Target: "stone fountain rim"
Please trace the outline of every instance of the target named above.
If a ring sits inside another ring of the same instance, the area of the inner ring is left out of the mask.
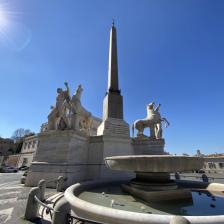
[[[64,193],[66,199],[69,203],[71,205],[72,209],[76,209],[75,213],[79,216],[85,218],[90,219],[101,222],[107,222],[108,224],[117,223],[142,224],[169,224],[172,217],[176,215],[170,215],[148,214],[144,214],[135,212],[119,210],[98,205],[88,202],[78,198],[78,195],[84,191],[96,187],[101,187],[105,185],[110,185],[111,183],[115,183],[115,181],[101,180],[96,181],[91,181],[79,183],[73,185],[66,189],[65,194]],[[213,216],[182,216],[189,220],[191,224],[198,224],[199,222],[202,224],[219,224],[224,223],[224,215],[217,215]],[[220,184],[224,189],[224,184]],[[88,214],[88,218],[84,216]]]
[[[116,156],[106,157],[105,160],[114,160],[114,159],[118,160],[123,159],[121,160],[126,159],[142,158],[184,158],[193,159],[191,158],[200,159],[204,159],[203,157],[191,156],[183,156],[167,155],[127,155],[123,156]]]
[[[151,173],[160,173],[164,172],[168,173],[188,171],[195,170],[200,170],[203,166],[204,158],[198,157],[175,156],[167,155],[124,155],[120,156],[117,156],[107,157],[104,159],[107,167],[113,170],[122,171],[138,172]]]

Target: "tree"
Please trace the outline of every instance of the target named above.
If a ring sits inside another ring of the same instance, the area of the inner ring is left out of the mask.
[[[24,138],[30,136],[35,135],[35,134],[33,131],[32,133],[30,129],[18,128],[20,129],[16,129],[13,133],[11,138],[14,140],[15,144],[15,151],[16,153],[20,153],[22,148]]]
[[[22,141],[24,137],[35,134],[33,132],[32,133],[30,129],[18,128],[20,129],[17,129],[13,132],[12,137],[12,138],[15,142],[19,142]]]
[[[15,145],[15,153],[18,154],[20,153],[22,149],[23,141],[19,141],[21,142],[16,142]]]

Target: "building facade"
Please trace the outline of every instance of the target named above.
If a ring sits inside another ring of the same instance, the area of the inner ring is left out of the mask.
[[[204,169],[206,172],[215,173],[224,173],[224,154],[223,156],[211,157],[205,157],[205,162]]]
[[[11,154],[14,149],[14,141],[12,139],[6,138],[0,138],[0,156],[3,156]]]
[[[26,137],[24,140],[21,151],[17,166],[18,167],[24,166],[28,166],[29,167],[32,161],[37,149],[38,145],[38,139],[37,135],[31,135],[33,136]]]

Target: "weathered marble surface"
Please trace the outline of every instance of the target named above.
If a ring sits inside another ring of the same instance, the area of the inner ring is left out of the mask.
[[[39,144],[38,149],[31,165],[30,170],[27,177],[26,184],[28,186],[35,186],[39,180],[44,178],[48,181],[55,180],[58,176],[62,176],[67,178],[66,184],[67,186],[75,182],[72,181],[79,181],[85,179],[86,168],[88,157],[88,137],[84,134],[70,130],[63,131],[51,131],[38,134]],[[55,182],[47,185],[50,186],[54,186]]]
[[[97,130],[97,135],[112,136],[120,138],[125,137],[125,138],[129,138],[130,134],[130,131],[128,123],[127,123],[122,119],[109,118],[105,120],[103,120],[103,121],[100,125]]]
[[[152,139],[148,137],[135,137],[137,138],[132,138],[133,154],[136,155],[160,155],[165,154],[164,150],[165,144],[165,140],[163,139]]]
[[[119,177],[125,177],[126,175],[119,172],[113,171],[105,167],[104,158],[105,156],[132,154],[131,142],[130,138],[125,139],[123,138],[100,136],[88,136],[80,132],[69,130],[59,131],[58,130],[40,133],[38,137],[39,141],[39,146],[29,171],[26,183],[27,186],[36,186],[36,185],[40,179],[45,179],[48,181],[55,180],[59,175],[67,178],[65,186],[69,186],[76,182],[98,178],[111,178],[115,179]],[[48,183],[48,186],[54,187],[56,183]]]

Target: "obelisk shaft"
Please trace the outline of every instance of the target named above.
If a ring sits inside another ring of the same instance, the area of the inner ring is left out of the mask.
[[[119,88],[118,71],[118,66],[117,49],[117,42],[116,33],[116,29],[114,25],[112,25],[112,27],[110,31],[110,39],[109,56],[108,74],[108,91],[115,92],[119,92]]]
[[[117,48],[117,44],[116,29],[114,25],[115,24],[113,24],[110,31],[110,40],[109,53],[108,74],[108,87],[106,95],[104,99],[103,114],[103,119],[105,120],[109,118],[112,118],[123,119],[123,99],[120,93],[119,87],[118,72],[118,65]]]

